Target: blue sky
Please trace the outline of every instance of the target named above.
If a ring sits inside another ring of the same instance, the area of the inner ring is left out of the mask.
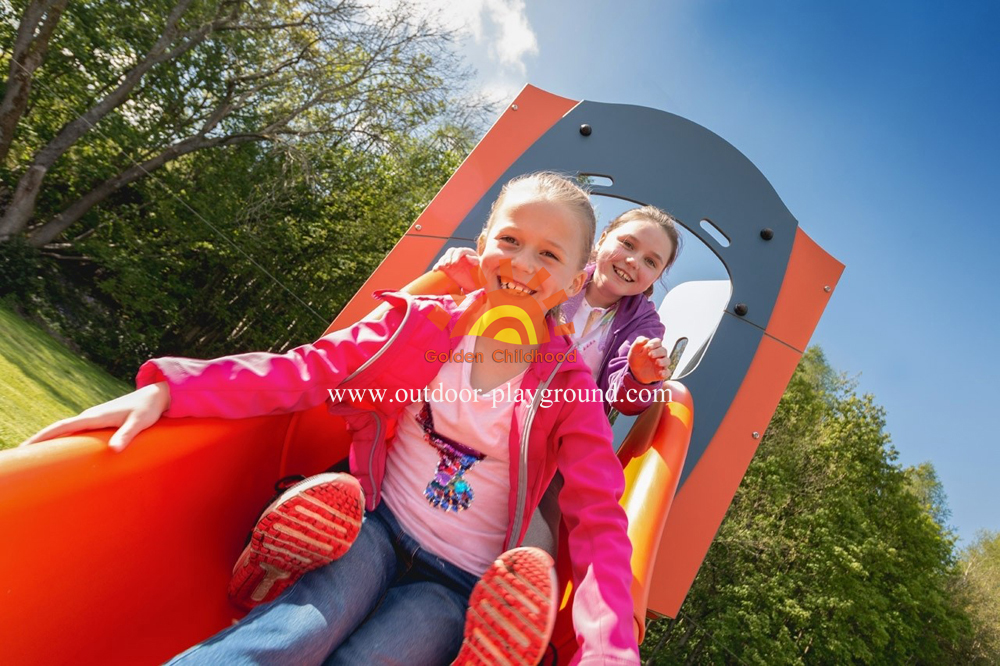
[[[1000,471],[997,332],[1000,325],[996,252],[1000,231],[1000,3],[862,3],[583,1],[470,0],[462,12],[467,38],[462,51],[478,71],[477,85],[507,100],[526,82],[568,98],[644,105],[676,113],[709,128],[743,151],[765,175],[807,232],[848,268],[813,338],[836,369],[858,377],[859,387],[887,409],[887,428],[905,466],[931,460],[947,491],[954,526],[966,542],[981,528],[1000,530],[993,480]]]

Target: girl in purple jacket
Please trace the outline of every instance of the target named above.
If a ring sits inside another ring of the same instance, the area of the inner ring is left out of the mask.
[[[530,630],[550,631],[555,609],[538,601],[555,593],[549,559],[532,573],[534,559],[517,545],[523,540],[529,518],[558,469],[566,481],[558,502],[569,527],[568,549],[576,592],[573,614],[580,649],[574,660],[583,664],[639,664],[633,628],[626,516],[618,503],[625,482],[612,448],[609,424],[590,397],[599,392],[591,374],[544,311],[580,291],[589,276],[584,269],[596,223],[586,192],[554,174],[534,174],[509,182],[496,201],[478,245],[487,301],[541,313],[537,344],[514,344],[478,319],[468,325],[482,294],[472,294],[459,307],[452,299],[383,293],[388,311],[284,354],[250,353],[208,361],[174,358],[152,360],[139,369],[139,390],[42,430],[29,443],[85,429],[117,427],[108,445],[117,451],[162,416],[242,417],[300,410],[327,402],[352,430],[351,476],[307,481],[272,506],[237,566],[264,572],[252,586],[251,601],[268,600],[287,577],[311,569],[272,602],[258,606],[242,621],[177,657],[178,663],[447,663],[459,651],[472,587],[498,563],[522,570],[505,594],[537,615],[499,624],[514,653],[531,650]],[[385,389],[359,405],[343,401],[338,390]],[[339,560],[314,569],[309,554],[326,543]],[[493,661],[489,653],[462,657],[467,661]],[[367,511],[359,527],[362,501]]]

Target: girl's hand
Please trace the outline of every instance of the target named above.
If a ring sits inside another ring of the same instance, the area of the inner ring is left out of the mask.
[[[167,382],[157,382],[105,403],[87,409],[76,416],[61,420],[43,429],[20,445],[23,446],[81,431],[105,428],[118,428],[108,442],[110,449],[120,451],[127,446],[138,433],[154,424],[168,408],[170,404],[169,388]]]
[[[479,267],[479,255],[470,248],[450,248],[434,266],[432,270],[439,270],[443,272],[456,283],[463,293],[468,293],[480,287],[475,280]]]
[[[659,381],[668,379],[668,367],[669,361],[667,351],[662,345],[662,340],[657,338],[648,339],[643,336],[638,336],[629,349],[628,358],[629,368],[634,378],[639,382],[645,384],[652,384]]]

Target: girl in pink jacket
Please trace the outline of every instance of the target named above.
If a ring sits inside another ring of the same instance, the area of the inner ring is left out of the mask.
[[[568,530],[575,596],[573,618],[579,646],[576,663],[639,664],[632,622],[630,555],[625,513],[617,503],[625,485],[593,375],[544,313],[582,288],[596,221],[586,192],[554,174],[534,174],[507,183],[494,205],[478,247],[486,292],[471,295],[459,306],[451,299],[383,293],[389,311],[281,355],[253,353],[206,361],[172,358],[150,361],[139,370],[139,390],[42,430],[31,442],[83,429],[120,426],[108,444],[119,449],[162,415],[240,417],[305,409],[327,401],[352,429],[351,470],[364,493],[365,517],[359,531],[360,494],[351,484],[307,483],[310,488],[333,488],[332,495],[300,489],[281,530],[255,536],[258,559],[264,537],[285,561],[294,561],[311,530],[320,526],[351,548],[330,548],[340,559],[307,573],[270,603],[258,606],[244,620],[178,656],[176,663],[448,663],[460,648],[470,592],[477,581],[495,567],[516,566],[529,517],[558,468],[566,482],[558,501]],[[530,621],[515,617],[499,640],[530,644]],[[528,575],[516,578],[508,594],[529,604],[538,580]],[[368,398],[349,404],[346,389],[368,390]],[[509,330],[518,328],[532,343],[514,345]],[[549,578],[547,561],[538,576]],[[489,653],[475,657],[489,664]]]

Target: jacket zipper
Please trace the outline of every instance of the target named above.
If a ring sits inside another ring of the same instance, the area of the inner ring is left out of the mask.
[[[522,432],[520,442],[517,496],[514,519],[512,525],[510,536],[505,542],[504,551],[509,550],[515,539],[519,542],[521,529],[523,522],[526,499],[528,443],[532,424],[544,391],[551,383],[564,361],[558,361],[549,376],[538,388],[528,412]],[[568,353],[576,348],[576,342],[569,347]]]
[[[376,434],[375,443],[370,453],[368,469],[370,474],[373,474],[373,461],[376,450],[381,444],[383,426],[381,416],[376,412],[372,412],[376,425]],[[373,480],[373,486],[374,494],[373,505],[377,505],[380,498],[380,481],[377,485]]]
[[[383,354],[386,352],[400,334],[412,312],[412,304],[407,300],[407,308],[403,319],[398,327],[384,346],[364,363],[357,370],[344,380],[344,383],[348,382],[368,367]],[[368,467],[369,473],[373,473],[373,469],[374,457],[377,450],[384,442],[381,441],[383,428],[382,419],[374,410],[372,414],[377,425],[375,442],[371,449],[369,456]],[[380,496],[380,483],[376,484],[373,479],[374,498],[373,503],[377,506]]]

